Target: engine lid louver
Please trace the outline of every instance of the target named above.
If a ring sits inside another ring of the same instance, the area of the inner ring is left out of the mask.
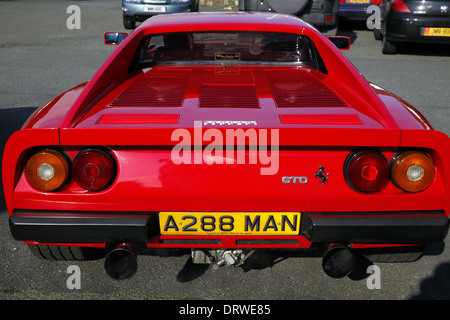
[[[254,85],[203,85],[201,92],[200,107],[215,108],[259,108],[258,99]]]
[[[110,105],[112,107],[122,107],[126,106],[139,107],[181,107],[184,97],[190,70],[156,70],[148,72],[131,85],[118,96]]]
[[[272,71],[266,70],[267,77],[272,86],[272,88],[274,99],[278,107],[282,108],[323,107],[347,107],[346,103],[343,101],[334,93],[318,80],[307,72],[301,70],[297,70],[289,72],[283,71]]]

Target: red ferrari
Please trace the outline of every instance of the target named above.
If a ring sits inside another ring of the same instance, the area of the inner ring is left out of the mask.
[[[192,262],[240,266],[257,249],[304,250],[323,254],[323,268],[331,277],[347,276],[355,267],[355,252],[391,261],[417,260],[427,243],[442,241],[448,234],[450,207],[450,138],[443,133],[434,130],[424,117],[407,102],[378,86],[368,82],[330,41],[310,25],[293,16],[278,13],[193,13],[155,16],[146,21],[122,41],[89,82],[82,83],[53,99],[37,110],[9,140],[4,150],[3,180],[11,233],[15,239],[26,243],[36,255],[49,259],[87,259],[105,257],[105,268],[112,278],[121,279],[133,276],[137,267],[135,256],[148,248],[174,248],[191,250]]]

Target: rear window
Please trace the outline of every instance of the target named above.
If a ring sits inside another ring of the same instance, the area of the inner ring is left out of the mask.
[[[311,41],[308,37],[296,34],[259,32],[186,32],[184,33],[173,33],[149,35],[144,38],[139,49],[137,65],[141,68],[149,65],[164,64],[215,64],[253,64],[257,63],[272,64],[306,64],[317,68],[315,51]]]

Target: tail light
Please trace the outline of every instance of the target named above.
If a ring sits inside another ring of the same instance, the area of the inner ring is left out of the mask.
[[[350,155],[346,162],[345,169],[345,174],[348,185],[361,192],[370,193],[381,191],[389,183],[389,165],[385,157],[381,153],[374,151],[361,151]]]
[[[392,0],[391,4],[392,6],[392,10],[396,12],[398,12],[411,13],[410,9],[407,6],[403,0]]]
[[[34,154],[27,162],[25,168],[25,175],[29,183],[35,188],[41,191],[53,191],[61,187],[68,179],[70,167],[67,158],[61,153],[52,149],[45,149]]]
[[[74,158],[72,166],[72,176],[74,181],[81,187],[90,191],[98,191],[106,188],[111,183],[115,176],[116,170],[115,162],[111,156],[105,152],[97,149],[87,149],[79,152]]]
[[[424,153],[415,151],[409,151],[396,155],[392,160],[391,165],[392,179],[395,185],[407,192],[421,192],[428,188],[434,180],[435,176],[435,165],[431,158]]]
[[[372,0],[371,3],[372,4],[380,4],[381,2],[381,0]]]

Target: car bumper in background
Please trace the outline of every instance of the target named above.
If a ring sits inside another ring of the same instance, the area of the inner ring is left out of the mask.
[[[450,28],[450,17],[422,17],[418,15],[396,13],[388,17],[386,24],[386,39],[393,42],[412,42],[435,43],[450,43],[450,32],[446,33],[445,35],[439,36],[426,35],[425,28]]]
[[[136,21],[143,21],[148,18],[154,15],[159,14],[165,14],[176,13],[189,12],[194,11],[194,2],[187,2],[189,3],[166,4],[146,4],[124,3],[122,6],[123,15]]]
[[[341,4],[339,7],[339,19],[342,20],[361,21],[365,21],[373,14],[371,13],[367,13],[367,8],[372,4],[369,3],[365,4]]]

